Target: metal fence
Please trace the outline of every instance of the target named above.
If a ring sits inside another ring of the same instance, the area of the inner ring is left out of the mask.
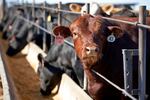
[[[139,85],[138,87],[139,91],[138,95],[139,93],[139,100],[145,100],[146,92],[146,82],[145,84],[146,76],[146,32],[146,28],[150,29],[150,26],[146,25],[144,25],[146,21],[146,15],[145,10],[146,12],[146,8],[145,6],[141,6],[139,9],[139,21],[137,22],[132,22],[120,20],[106,17],[101,17],[104,19],[105,19],[109,20],[123,23],[136,26],[139,27],[139,48],[138,53],[139,57],[138,62],[139,60]],[[61,25],[61,12],[71,13],[80,14],[82,13],[77,13],[70,11],[63,10],[59,9],[61,8],[61,3],[59,3],[58,6],[59,7],[55,9],[53,8],[37,6],[34,5],[34,7],[38,8],[42,8],[46,10],[53,10],[57,11],[58,15],[58,25]],[[122,93],[124,94],[133,100],[136,100],[136,98],[134,97],[126,91],[110,81],[105,77],[99,73],[98,73],[94,70],[92,71],[95,73],[106,81],[120,91],[124,92]],[[34,25],[44,31],[54,36],[55,35],[49,32],[49,31],[44,28],[40,26],[39,26],[33,22],[30,21],[22,17],[18,17],[20,18],[27,22],[29,22],[29,23]],[[65,44],[66,43],[73,47],[74,45],[65,40]],[[89,9],[89,5],[87,5],[87,12],[89,12],[90,8]],[[31,7],[33,6],[29,6],[27,7]]]

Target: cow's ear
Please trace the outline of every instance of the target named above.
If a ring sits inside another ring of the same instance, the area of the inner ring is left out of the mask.
[[[53,31],[53,32],[56,36],[60,35],[64,37],[65,38],[69,36],[71,36],[71,32],[69,28],[70,27],[62,26],[56,26]]]
[[[111,35],[114,35],[116,37],[114,38],[119,38],[123,36],[123,32],[121,28],[122,27],[116,26],[108,26],[109,31],[110,29]]]
[[[113,42],[118,38],[122,37],[123,36],[123,32],[121,28],[118,26],[108,26],[109,33],[107,37],[107,41],[109,42]]]
[[[41,63],[44,58],[43,57],[41,53],[40,52],[37,56],[39,62]]]

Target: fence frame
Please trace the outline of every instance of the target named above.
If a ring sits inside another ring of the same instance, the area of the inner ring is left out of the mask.
[[[144,25],[145,23],[146,15],[145,10],[146,12],[146,6],[140,6],[139,9],[139,22],[132,22],[120,20],[112,18],[104,17],[101,18],[106,19],[112,21],[119,22],[131,25],[133,25],[139,28],[139,49],[138,47],[139,51],[138,53],[139,55],[139,80],[140,78],[139,83],[140,83],[139,88],[140,92],[139,90],[139,100],[145,100],[146,96],[146,84],[144,80],[146,79],[146,54],[145,50],[146,52],[146,39],[144,39],[146,32],[145,33],[145,28],[148,29],[150,29],[150,26],[146,25]],[[83,14],[81,13],[77,13],[70,11],[62,10],[58,7],[57,9],[45,7],[41,7],[37,6],[34,5],[35,8],[42,8],[46,10],[46,9],[49,10],[54,10],[58,12],[59,12],[58,15],[58,17],[62,17],[60,16],[60,12],[72,13],[77,14]],[[65,43],[70,44],[68,45],[73,46],[73,44],[67,43],[65,40]],[[61,3],[57,4],[60,6]],[[34,25],[38,27],[40,26]],[[48,34],[49,32],[46,31]],[[89,9],[89,7],[86,8]],[[93,71],[93,72],[97,73],[94,71]],[[58,24],[60,25],[59,22]],[[100,74],[99,76],[101,77]],[[29,20],[28,22],[30,22]],[[42,30],[44,31],[46,30]],[[125,91],[124,93],[126,93]],[[133,97],[132,99],[134,99]]]
[[[122,49],[123,59],[124,63],[123,61],[124,75],[124,89],[129,93],[133,95],[138,95],[138,86],[137,88],[133,88],[133,84],[132,81],[133,83],[132,77],[133,79],[133,59],[134,56],[138,56],[138,50],[136,49]],[[134,67],[138,67],[136,66],[134,66]]]

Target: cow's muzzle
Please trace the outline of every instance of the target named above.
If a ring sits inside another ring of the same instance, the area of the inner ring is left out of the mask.
[[[97,55],[98,51],[99,53],[99,48],[98,47],[92,46],[91,47],[87,46],[85,49],[86,54],[89,56],[93,56]]]

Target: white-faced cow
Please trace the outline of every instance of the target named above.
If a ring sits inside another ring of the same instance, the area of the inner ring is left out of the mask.
[[[92,70],[94,70],[103,75],[110,80],[122,88],[123,88],[124,84],[123,79],[123,66],[122,53],[122,49],[133,49],[138,48],[138,31],[137,27],[120,23],[118,23],[110,21],[104,19],[100,16],[85,15],[79,17],[74,21],[72,23],[69,27],[58,26],[56,29],[60,31],[62,34],[62,30],[66,30],[73,38],[75,50],[83,65],[84,70],[86,74],[88,81],[88,92],[93,99],[98,100],[123,100],[128,98],[121,94],[122,93],[110,85],[105,81],[101,78],[92,72]],[[149,66],[148,62],[150,59],[150,44],[148,41],[147,44],[147,74],[149,70]],[[107,39],[109,35],[114,35],[116,39],[115,40],[114,42],[108,42]],[[137,21],[137,18],[126,18],[124,17],[119,19],[127,20],[132,22]],[[149,85],[148,76],[147,79],[147,93],[149,96]],[[147,40],[149,40],[150,36],[148,33],[147,36]],[[136,82],[136,78],[135,81],[133,82]]]

